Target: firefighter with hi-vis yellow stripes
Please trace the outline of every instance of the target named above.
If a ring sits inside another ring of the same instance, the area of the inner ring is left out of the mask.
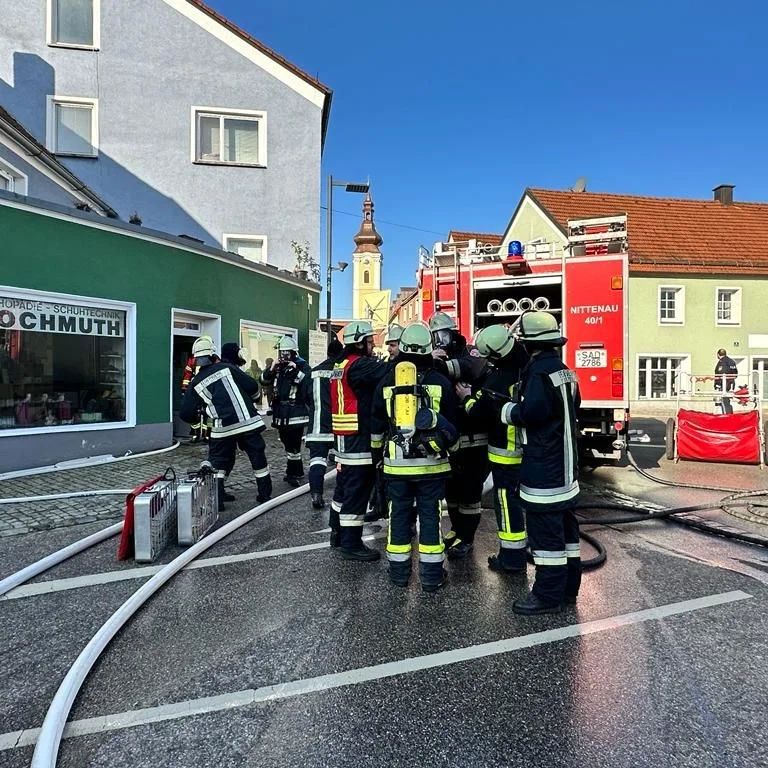
[[[504,573],[525,573],[527,540],[524,514],[519,497],[519,483],[522,449],[519,431],[515,426],[502,424],[500,414],[503,406],[513,395],[528,357],[521,345],[516,344],[511,331],[503,325],[493,325],[481,330],[475,337],[475,345],[480,355],[488,360],[490,371],[482,388],[474,392],[467,386],[457,384],[457,393],[461,399],[466,416],[477,429],[488,432],[488,457],[492,473],[499,553],[488,558],[489,569]]]
[[[429,592],[437,590],[445,581],[445,548],[441,528],[441,502],[445,495],[446,479],[451,473],[449,452],[458,449],[458,433],[454,425],[457,417],[457,401],[452,385],[436,368],[432,357],[433,345],[430,330],[426,324],[418,322],[408,325],[402,332],[397,362],[380,384],[374,396],[371,427],[372,446],[383,446],[383,471],[386,478],[389,513],[389,529],[386,550],[391,581],[398,586],[407,587],[411,572],[414,502],[419,522],[419,567],[422,589]]]

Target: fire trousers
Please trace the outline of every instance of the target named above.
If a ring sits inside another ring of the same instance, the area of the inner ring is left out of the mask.
[[[520,464],[498,464],[500,463],[490,462],[494,488],[494,504],[497,526],[497,532],[500,548],[498,558],[503,568],[516,569],[524,569],[526,565],[526,553],[527,541],[524,511],[519,496],[519,486]]]
[[[265,453],[265,444],[260,431],[253,430],[241,434],[229,437],[214,437],[209,441],[208,459],[215,472],[217,479],[223,482],[224,478],[229,475],[234,467],[238,448],[246,453],[250,461],[257,481],[258,495],[257,499],[260,503],[271,498],[272,484],[270,472]]]
[[[286,476],[300,479],[304,473],[301,451],[302,438],[304,429],[303,425],[297,426],[286,426],[278,428],[279,437],[285,449],[287,462],[286,467]]]
[[[581,581],[581,563],[578,522],[573,512],[576,502],[576,498],[555,504],[543,504],[523,502],[527,521],[529,542],[536,569],[535,582],[531,591],[547,605],[561,604],[566,597],[575,597],[578,593]]]
[[[307,440],[306,445],[308,449],[310,457],[308,476],[311,494],[322,494],[324,487],[324,477],[328,467],[329,452],[333,449],[333,441],[313,441]]]
[[[451,531],[446,536],[446,543],[449,547],[457,540],[472,542],[481,518],[481,502],[483,485],[489,472],[488,451],[487,445],[479,445],[461,449],[450,457],[451,474],[446,483],[446,499],[451,526]]]
[[[442,538],[441,523],[441,502],[445,492],[445,477],[423,477],[407,478],[387,475],[387,490],[389,498],[389,527],[386,551],[389,562],[390,578],[397,583],[405,584],[411,575],[412,524],[414,500],[419,521],[419,548],[420,578],[423,585],[441,584],[445,545]]]
[[[342,486],[342,506],[339,516],[342,549],[352,549],[359,548],[361,544],[364,521],[368,501],[375,482],[375,469],[372,463],[368,464],[341,464]]]
[[[337,469],[335,483],[335,487],[333,497],[331,502],[329,518],[329,525],[332,531],[340,531],[340,515],[343,503],[344,484],[345,474]]]

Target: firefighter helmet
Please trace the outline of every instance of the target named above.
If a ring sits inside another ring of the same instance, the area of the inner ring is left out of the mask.
[[[429,319],[429,330],[432,332],[443,330],[458,330],[455,321],[446,312],[438,311]]]
[[[367,320],[353,320],[344,327],[342,334],[343,340],[345,345],[350,345],[362,342],[367,338],[374,336],[374,330],[371,322]]]
[[[385,344],[399,342],[403,332],[403,327],[396,323],[394,323],[388,328],[384,342]]]
[[[284,335],[279,341],[275,348],[282,352],[298,352],[298,346],[295,340],[292,336]]]
[[[415,322],[410,324],[404,329],[400,338],[400,347],[402,352],[407,353],[421,355],[428,355],[432,353],[433,349],[432,335],[430,332],[429,326],[422,322]]]
[[[192,348],[192,354],[195,358],[210,357],[216,353],[216,348],[212,339],[209,335],[204,335],[197,338],[194,342]]]
[[[540,343],[553,346],[562,346],[568,341],[561,334],[557,320],[551,313],[543,311],[530,311],[522,314],[519,327],[519,338],[525,342]]]
[[[499,324],[495,324],[482,329],[478,334],[475,340],[475,344],[480,355],[483,357],[494,359],[499,359],[508,355],[512,352],[514,345],[514,337],[508,328]]]

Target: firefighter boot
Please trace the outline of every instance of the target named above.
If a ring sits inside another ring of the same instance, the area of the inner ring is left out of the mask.
[[[222,478],[217,478],[217,488],[218,510],[222,512],[225,508],[224,504],[225,500],[224,479]]]
[[[428,592],[434,592],[444,585],[447,577],[447,573],[441,563],[428,563],[420,562],[420,579],[423,591]]]
[[[313,492],[311,495],[312,505],[313,509],[323,509],[325,506],[325,501],[323,497],[322,493]]]
[[[454,536],[450,541],[450,544],[446,544],[446,554],[448,558],[452,560],[457,559],[465,559],[469,555],[473,548],[473,542],[461,540],[458,536]]]
[[[272,495],[272,482],[270,474],[263,477],[257,477],[257,503],[261,504],[270,500]]]
[[[225,490],[224,491],[223,496],[223,500],[226,502],[236,501],[236,497],[231,493],[230,493]]]
[[[522,574],[526,572],[525,550],[510,550],[501,548],[498,555],[493,555],[488,557],[488,565],[489,569],[496,572],[514,574]],[[522,557],[518,554],[516,557],[513,553],[522,553]]]
[[[407,587],[411,574],[411,563],[409,559],[407,562],[389,562],[389,577],[392,584],[401,587]]]
[[[514,613],[522,615],[536,615],[560,613],[562,610],[562,604],[550,604],[540,599],[535,593],[531,592],[524,598],[514,601],[512,608]]]
[[[293,488],[298,488],[300,485],[300,478],[290,475],[286,474],[283,479],[284,482]]]
[[[379,560],[381,556],[380,551],[367,547],[361,540],[358,544],[352,547],[341,547],[341,554],[343,559],[366,562],[373,562]]]

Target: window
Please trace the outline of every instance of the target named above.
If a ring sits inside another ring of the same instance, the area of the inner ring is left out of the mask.
[[[54,97],[48,96],[48,149],[57,154],[87,157],[95,157],[98,153],[98,103],[96,99],[73,97]]]
[[[669,399],[677,396],[678,390],[679,374],[688,368],[688,356],[639,356],[638,361],[638,398],[647,399]]]
[[[42,300],[37,296],[0,295],[0,430],[41,428],[126,422],[127,326],[128,312],[124,309],[75,301],[71,298]]]
[[[99,42],[100,10],[100,0],[48,0],[48,44],[53,45],[93,49],[98,47]]]
[[[681,286],[659,286],[658,313],[659,324],[683,324],[685,311],[685,289]]]
[[[27,176],[4,160],[0,159],[0,190],[11,192],[22,195],[27,195]]]
[[[193,108],[193,162],[266,167],[266,112],[238,112],[226,110],[210,110],[203,108]]]
[[[741,321],[741,288],[716,288],[716,325],[740,325]]]
[[[768,357],[753,357],[752,362],[751,389],[760,393],[763,400],[768,399]]]
[[[365,284],[369,284],[370,282],[370,274],[368,270],[365,270],[363,274],[363,283]]]
[[[236,253],[248,260],[258,263],[267,263],[267,238],[263,236],[239,235],[224,235],[224,244],[225,250]]]

